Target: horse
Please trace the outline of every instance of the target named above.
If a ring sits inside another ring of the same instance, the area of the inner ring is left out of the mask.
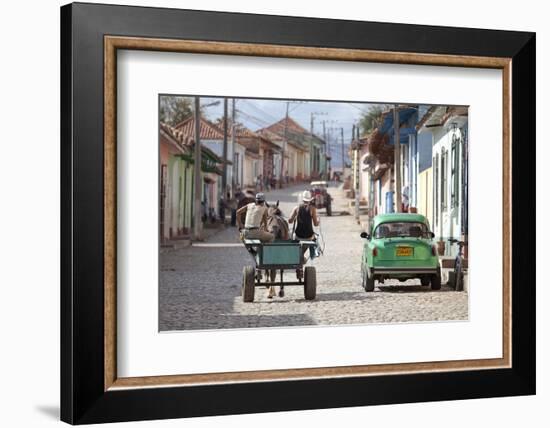
[[[268,209],[267,216],[267,231],[274,235],[274,239],[279,240],[289,240],[289,228],[288,223],[284,217],[282,212],[279,207],[279,200],[277,203],[273,206],[266,204]]]
[[[266,204],[268,208],[267,215],[267,231],[273,234],[275,240],[288,240],[290,235],[288,223],[284,217],[282,212],[279,207],[279,201],[274,205]],[[276,278],[276,270],[269,270],[268,278],[272,281],[269,282],[274,282]],[[275,296],[275,286],[271,285],[268,292],[268,298],[271,298]],[[284,286],[281,284],[279,291],[279,297],[284,297]]]

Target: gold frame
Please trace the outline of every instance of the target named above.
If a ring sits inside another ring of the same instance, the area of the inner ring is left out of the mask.
[[[511,153],[511,58],[427,54],[292,46],[146,38],[105,36],[104,41],[104,330],[104,390],[131,388],[246,382],[316,378],[379,375],[483,369],[511,368],[511,258],[512,242],[511,227],[512,211],[511,198],[512,188]],[[253,371],[122,378],[117,378],[116,359],[116,135],[116,54],[118,49],[271,57],[427,65],[453,66],[501,69],[503,74],[503,274],[503,358],[412,363]]]

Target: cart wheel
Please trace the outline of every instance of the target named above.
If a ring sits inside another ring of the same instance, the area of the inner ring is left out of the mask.
[[[440,290],[441,288],[441,273],[439,269],[438,270],[437,274],[431,276],[431,289],[434,290]]]
[[[253,302],[254,298],[255,290],[255,268],[252,266],[245,266],[243,269],[243,275],[242,290],[243,302]]]
[[[326,207],[326,212],[327,216],[331,216],[332,214],[332,210],[331,203],[330,201]]]
[[[311,266],[307,266],[304,271],[304,295],[306,300],[314,300],[316,296],[316,274],[315,267]]]

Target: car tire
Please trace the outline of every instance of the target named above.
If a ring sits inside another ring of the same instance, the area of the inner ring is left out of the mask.
[[[431,278],[428,276],[424,276],[420,278],[421,285],[427,287],[425,286],[429,286],[431,283]]]
[[[434,290],[440,290],[441,288],[441,273],[439,269],[438,270],[437,274],[432,275],[431,280],[431,289]]]
[[[364,288],[366,292],[370,292],[374,291],[375,285],[375,280],[373,276],[369,278],[368,272],[368,268],[367,268],[364,274],[363,283],[363,288]]]
[[[243,300],[245,302],[253,302],[255,293],[255,268],[252,266],[245,266],[243,269],[242,294]]]
[[[306,300],[314,300],[316,297],[316,272],[315,267],[311,266],[307,266],[304,270],[304,296]]]

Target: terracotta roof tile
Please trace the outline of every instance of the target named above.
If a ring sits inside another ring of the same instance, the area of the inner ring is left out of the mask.
[[[217,126],[211,122],[201,117],[200,122],[200,138],[206,140],[216,140],[223,139],[223,131]],[[194,117],[190,117],[176,125],[174,128],[182,133],[186,137],[194,140],[195,132],[195,121]]]
[[[181,148],[190,153],[194,145],[194,138],[193,138],[180,129],[178,129],[162,122],[161,121],[160,126],[161,132],[165,132],[169,137],[176,141]],[[222,163],[224,161],[220,157],[211,150],[205,146],[201,144],[201,149],[202,153],[210,157],[214,162],[218,163]],[[184,130],[187,128],[183,128]],[[194,119],[193,124],[194,126]]]
[[[192,141],[186,139],[182,133],[178,130],[171,126],[162,122],[161,121],[160,126],[161,132],[163,132],[171,139],[181,148],[185,151],[189,151],[192,146]]]
[[[274,141],[283,141],[285,138],[285,128],[286,130],[286,138],[289,144],[291,144],[303,150],[307,149],[305,142],[305,137],[312,135],[312,134],[296,122],[296,121],[289,117],[285,117],[279,121],[258,131],[261,134]]]

